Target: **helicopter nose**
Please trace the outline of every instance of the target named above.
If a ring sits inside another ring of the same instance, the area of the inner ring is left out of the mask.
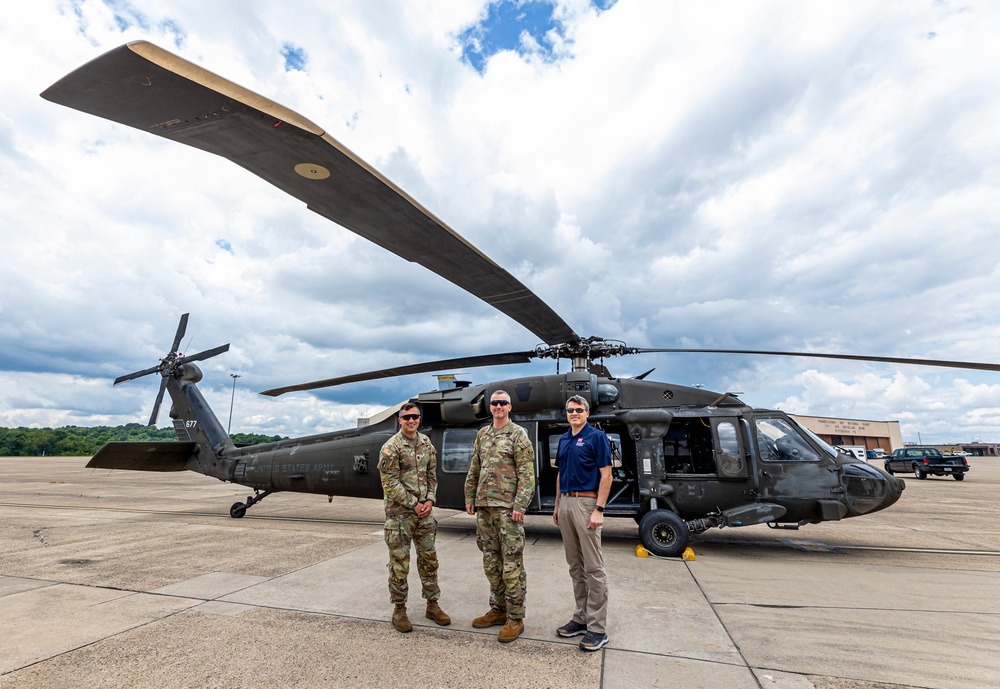
[[[843,484],[849,512],[848,516],[856,516],[882,510],[892,505],[899,500],[905,487],[905,482],[877,468],[867,464],[845,464],[843,474]]]

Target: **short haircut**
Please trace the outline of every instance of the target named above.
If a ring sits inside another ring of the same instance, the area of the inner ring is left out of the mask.
[[[575,403],[583,406],[585,410],[589,412],[590,408],[588,401],[582,397],[578,395],[574,395],[567,400],[567,405],[570,403]]]
[[[408,402],[403,403],[398,414],[401,415],[405,412],[411,409],[415,409],[419,415],[421,412],[420,407],[416,403],[411,401],[406,401]]]
[[[511,400],[511,396],[506,391],[502,390],[495,390],[491,395],[491,399],[498,395],[504,395],[509,402]]]

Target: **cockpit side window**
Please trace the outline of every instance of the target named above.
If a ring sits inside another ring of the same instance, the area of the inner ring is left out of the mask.
[[[784,418],[755,418],[755,433],[758,450],[758,456],[765,461],[820,461],[820,456],[816,451],[791,423]]]
[[[741,449],[736,426],[731,420],[720,420],[715,423],[717,446],[717,454],[719,461],[721,475],[729,477],[745,476],[743,454]]]

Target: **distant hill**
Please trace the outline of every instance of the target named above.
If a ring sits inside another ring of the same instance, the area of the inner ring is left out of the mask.
[[[67,426],[56,428],[0,428],[0,456],[92,456],[104,443],[112,441],[174,441],[178,438],[172,428],[157,428],[135,423],[125,425],[114,427],[101,426],[89,427]],[[256,434],[237,433],[231,436],[235,444],[257,444],[282,440],[283,436],[267,436]]]

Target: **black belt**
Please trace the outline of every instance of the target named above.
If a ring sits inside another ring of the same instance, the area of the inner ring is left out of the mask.
[[[562,495],[570,497],[578,497],[597,498],[598,496],[597,491],[570,491],[566,492],[563,492]]]

